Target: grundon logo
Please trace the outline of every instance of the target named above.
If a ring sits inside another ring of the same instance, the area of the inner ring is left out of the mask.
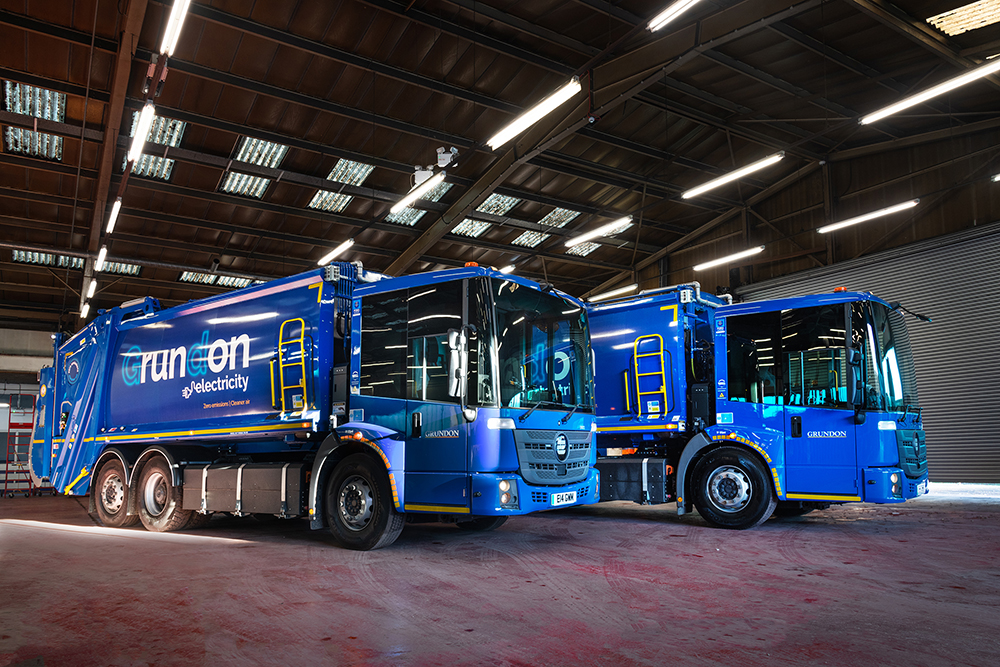
[[[218,374],[226,370],[235,371],[238,365],[242,369],[248,368],[250,359],[250,337],[245,334],[224,339],[220,338],[209,344],[209,332],[205,330],[200,342],[187,347],[183,346],[152,351],[144,351],[136,344],[123,353],[122,378],[125,384],[132,386],[145,384],[147,380],[155,383],[190,376],[203,376],[209,373]],[[250,377],[237,373],[212,380],[191,381],[191,386],[182,388],[183,395],[186,399],[193,393],[202,393],[233,389],[247,390]]]

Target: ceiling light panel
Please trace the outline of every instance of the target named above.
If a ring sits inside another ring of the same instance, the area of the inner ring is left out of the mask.
[[[179,147],[188,123],[163,117],[155,116],[145,141],[160,145],[172,147]],[[138,159],[134,162],[131,174],[139,176],[164,180],[169,180],[175,160],[145,154],[141,154]],[[129,137],[134,137],[140,117],[140,112],[134,110]],[[126,156],[122,169],[124,170],[127,164]]]
[[[475,210],[498,216],[503,216],[522,201],[521,199],[493,193]],[[465,218],[452,232],[464,236],[478,237],[491,227],[492,223]]]
[[[465,236],[477,238],[492,226],[489,222],[474,220],[466,218],[452,230],[452,233]]]
[[[1000,19],[1000,4],[995,0],[981,0],[925,19],[925,20],[939,30],[950,36],[958,35],[973,30],[997,23]]]
[[[580,215],[580,213],[569,209],[559,208],[555,208],[539,221],[540,224],[561,228]],[[551,236],[549,234],[536,231],[525,231],[511,242],[514,244],[533,248],[538,246],[542,242]]]
[[[65,119],[66,94],[23,84],[6,81],[4,87],[5,109],[9,112],[63,123]],[[63,138],[53,135],[20,128],[7,127],[5,134],[7,152],[58,160],[62,160]]]
[[[426,211],[417,209],[410,207],[402,210],[396,213],[391,213],[386,216],[386,221],[408,226],[413,226],[422,218]],[[443,182],[424,195],[423,199],[436,202],[438,201],[449,191],[453,184],[445,182]]]
[[[581,256],[585,257],[601,247],[600,244],[592,242],[585,242],[571,247],[566,250],[566,254]]]
[[[344,159],[340,159],[328,176],[328,180],[355,186],[360,186],[373,170],[375,166]],[[318,190],[308,205],[309,208],[338,213],[344,210],[354,197],[334,191]]]

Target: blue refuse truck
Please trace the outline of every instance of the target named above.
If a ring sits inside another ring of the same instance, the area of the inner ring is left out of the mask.
[[[121,527],[141,523],[151,531],[170,531],[203,524],[213,512],[309,518],[314,529],[328,526],[339,545],[360,551],[382,547],[394,542],[407,520],[443,520],[469,530],[492,530],[513,515],[598,501],[592,359],[586,309],[580,301],[545,286],[476,266],[397,278],[366,271],[359,264],[337,263],[312,271],[163,310],[154,298],[137,299],[105,312],[55,349],[54,367],[44,369],[30,458],[31,475],[68,495],[90,494],[90,509],[104,526]]]
[[[691,284],[649,291],[628,299],[588,305],[597,373],[597,434],[602,501],[623,500],[652,504],[676,501],[679,515],[695,509],[713,526],[741,529],[760,525],[773,514],[792,516],[844,502],[897,503],[926,493],[928,480],[925,437],[917,395],[916,376],[902,309],[867,293],[837,291],[833,293],[731,305]]]

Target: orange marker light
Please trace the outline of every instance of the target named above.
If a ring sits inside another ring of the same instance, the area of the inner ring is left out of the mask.
[[[843,286],[839,287],[836,287],[834,290],[835,293],[841,292],[845,292],[847,291],[846,287],[841,287]]]
[[[466,262],[464,266],[467,267],[477,267],[479,266],[477,262]]]

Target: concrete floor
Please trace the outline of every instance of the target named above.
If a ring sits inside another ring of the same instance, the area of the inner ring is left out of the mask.
[[[470,534],[439,524],[408,526],[393,547],[363,554],[332,547],[325,533],[308,531],[305,522],[215,518],[205,530],[168,534],[96,528],[85,510],[86,499],[47,497],[0,499],[0,667],[29,664],[49,667],[99,665],[667,665],[962,665],[1000,665],[1000,498],[945,496],[942,486],[932,495],[902,506],[848,505],[738,533],[708,528],[697,515],[677,518],[673,506],[649,507],[612,503],[513,519],[494,533]]]

